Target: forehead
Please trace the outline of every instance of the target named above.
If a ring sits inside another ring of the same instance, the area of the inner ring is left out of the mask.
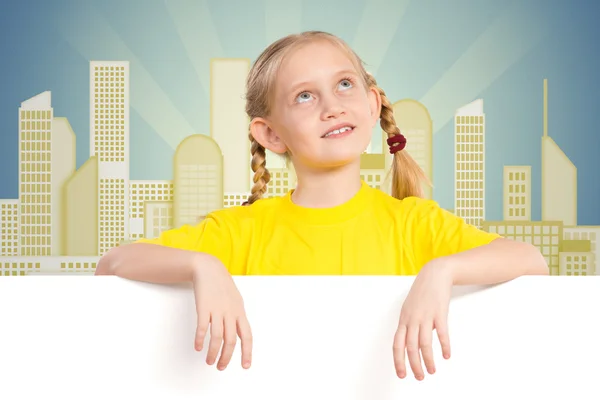
[[[308,82],[323,78],[339,72],[341,70],[356,70],[355,66],[352,62],[350,55],[338,46],[325,40],[319,40],[300,45],[296,48],[291,50],[284,59],[279,69],[277,84],[278,89],[284,89],[299,82]]]

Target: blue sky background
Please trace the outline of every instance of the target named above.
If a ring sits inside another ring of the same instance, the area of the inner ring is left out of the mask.
[[[3,4],[0,21],[0,198],[18,198],[18,107],[22,101],[50,89],[55,116],[67,117],[77,135],[77,167],[81,166],[89,156],[89,60],[129,60],[131,64],[131,179],[171,179],[173,149],[183,137],[197,133],[209,134],[209,59],[215,57],[242,57],[254,60],[262,49],[280,36],[301,30],[318,29],[333,32],[349,42],[363,58],[393,102],[409,97],[423,102],[432,115],[434,130],[434,198],[444,207],[453,209],[453,126],[451,118],[458,107],[482,97],[486,116],[486,220],[502,219],[502,166],[514,164],[533,166],[532,218],[540,219],[540,150],[542,130],[543,78],[549,80],[549,133],[578,168],[578,225],[600,225],[600,210],[596,205],[600,199],[600,135],[597,128],[600,58],[596,49],[600,31],[595,16],[600,15],[600,4],[579,0],[418,0],[311,0],[213,1],[171,0],[56,0],[52,1],[30,0]],[[381,148],[381,138],[375,137],[375,149]]]

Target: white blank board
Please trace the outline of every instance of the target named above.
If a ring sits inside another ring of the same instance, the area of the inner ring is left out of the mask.
[[[495,287],[456,287],[451,304],[449,322],[452,358],[444,361],[435,334],[434,339],[437,372],[418,382],[411,373],[404,381],[397,378],[393,366],[392,343],[402,303],[412,283],[413,277],[238,277],[234,278],[243,296],[254,337],[253,366],[248,371],[241,368],[239,340],[231,365],[223,372],[205,364],[206,350],[197,353],[193,347],[196,317],[191,286],[164,286],[124,280],[113,276],[34,276],[0,278],[0,399],[137,399],[275,399],[279,400],[314,399],[375,400],[398,399],[541,399],[545,398],[600,399],[598,384],[600,353],[599,327],[600,277],[524,277]]]

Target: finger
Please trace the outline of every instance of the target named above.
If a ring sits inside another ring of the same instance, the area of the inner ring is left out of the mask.
[[[213,365],[217,357],[223,338],[223,318],[220,316],[211,315],[211,335],[207,357],[206,361],[208,365]]]
[[[400,324],[397,330],[394,338],[393,349],[394,363],[396,372],[398,377],[402,379],[406,377],[405,349],[407,328],[405,324]]]
[[[433,324],[421,324],[419,332],[419,345],[424,363],[429,374],[435,373],[435,368],[432,345],[432,338]]]
[[[241,340],[242,364],[243,368],[250,368],[252,361],[252,355],[253,339],[250,325],[246,317],[244,315],[238,319],[237,324],[237,333]]]
[[[422,368],[421,358],[419,350],[419,325],[413,324],[408,327],[407,334],[406,345],[407,349],[407,353],[410,365],[414,375],[417,380],[421,380],[424,378],[424,374]]]
[[[441,347],[443,356],[445,359],[449,359],[451,355],[450,341],[449,336],[448,326],[446,317],[441,317],[436,320],[435,327]]]
[[[210,313],[207,312],[199,308],[198,313],[198,323],[196,332],[195,343],[195,347],[197,351],[201,351],[203,349],[205,337],[207,332],[210,320]]]
[[[224,341],[220,359],[219,360],[217,367],[220,370],[224,370],[229,363],[231,359],[233,352],[235,348],[237,336],[236,335],[236,318],[224,318],[224,332],[223,337]]]

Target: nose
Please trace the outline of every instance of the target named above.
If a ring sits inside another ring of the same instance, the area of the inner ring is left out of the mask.
[[[323,111],[321,117],[323,120],[336,119],[345,114],[344,108],[340,101],[334,96],[330,96],[323,98]]]

